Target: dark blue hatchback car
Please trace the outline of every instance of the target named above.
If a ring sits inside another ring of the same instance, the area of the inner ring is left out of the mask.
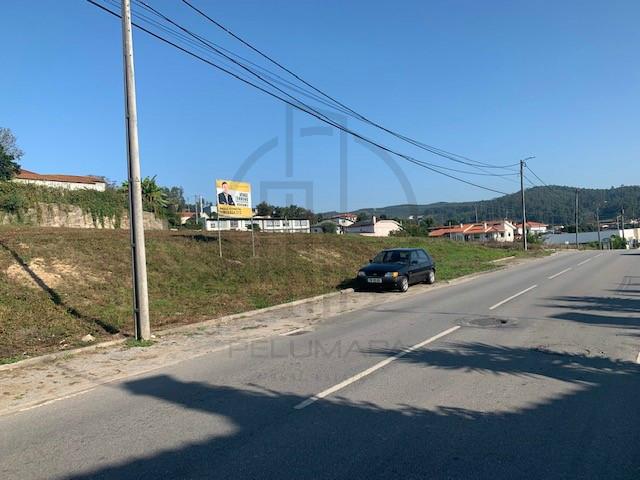
[[[357,274],[357,288],[361,289],[372,288],[384,288],[397,289],[403,292],[407,291],[410,284],[425,282],[431,284],[436,281],[436,266],[434,260],[425,250],[416,248],[396,248],[382,251],[371,260],[369,264],[361,268]]]

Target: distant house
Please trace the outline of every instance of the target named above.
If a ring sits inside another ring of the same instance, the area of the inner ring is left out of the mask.
[[[474,241],[485,242],[489,241],[502,242],[514,242],[516,229],[515,225],[508,221],[503,220],[501,221],[496,221],[466,224],[460,224],[455,226],[439,228],[431,231],[428,235],[433,238],[449,238],[453,240],[466,241]]]
[[[343,227],[349,226],[353,224],[357,221],[357,215],[350,213],[341,213],[343,214],[338,214],[324,219],[326,220],[330,220],[336,223],[338,226]]]
[[[344,227],[344,233],[357,234],[368,236],[384,237],[388,236],[393,232],[402,230],[402,226],[395,220],[382,219],[378,220],[374,215],[370,220],[365,220],[354,223],[348,226]]]
[[[89,189],[93,190],[102,191],[106,190],[106,182],[103,177],[91,176],[62,175],[60,174],[40,174],[22,169],[11,181],[21,183],[33,184],[57,188],[63,188],[71,190]]]
[[[183,211],[178,212],[178,213],[180,220],[180,224],[183,225],[190,219],[195,219],[195,212]]]
[[[312,233],[323,233],[324,229],[323,229],[321,224],[328,221],[336,225],[335,234],[341,234],[345,233],[345,228],[351,226],[356,222],[357,218],[356,214],[346,213],[342,213],[325,218],[322,222],[312,226],[311,229]]]
[[[527,221],[527,231],[532,234],[543,234],[547,233],[548,229],[548,225],[543,223],[532,221]],[[523,230],[522,229],[522,223],[516,224],[517,230],[517,235],[522,235]]]
[[[248,231],[251,227],[251,221],[263,232],[282,233],[310,233],[310,220],[306,219],[288,219],[265,217],[256,216],[252,219],[245,219],[223,218],[219,220],[211,219],[207,219],[205,223],[205,229],[211,231],[221,230],[232,231]]]

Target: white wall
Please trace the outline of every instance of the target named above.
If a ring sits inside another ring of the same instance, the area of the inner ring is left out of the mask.
[[[72,190],[87,189],[101,191],[105,191],[107,185],[103,182],[98,182],[94,184],[83,183],[51,181],[35,180],[24,179],[14,178],[12,181],[19,183],[35,184],[48,187],[61,188]]]
[[[401,228],[394,220],[379,220],[373,225],[351,226],[345,228],[346,233],[368,236],[384,237],[389,236],[391,232],[401,230]]]
[[[289,220],[285,221],[281,219],[261,219],[255,218],[253,223],[258,225],[261,232],[282,233],[310,233],[310,221],[306,219]],[[219,220],[220,224],[219,229],[222,230],[245,231],[250,231],[247,227],[251,225],[251,219],[223,219]],[[218,220],[206,220],[205,226],[205,230],[212,231],[218,230]]]

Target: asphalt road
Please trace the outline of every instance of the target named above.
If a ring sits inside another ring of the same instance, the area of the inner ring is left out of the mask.
[[[564,254],[483,276],[473,281],[405,298],[396,292],[397,301],[338,316],[312,330],[235,347],[117,383],[105,385],[83,395],[0,418],[0,479],[79,478],[120,479],[208,478],[225,479],[306,478],[416,478],[504,479],[523,478],[639,479],[640,470],[640,253],[628,252],[589,252]]]

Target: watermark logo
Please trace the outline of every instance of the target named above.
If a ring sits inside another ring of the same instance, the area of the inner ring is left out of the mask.
[[[327,125],[298,126],[306,115],[287,105],[285,109],[284,130],[284,137],[276,136],[266,141],[252,152],[240,165],[233,178],[239,181],[244,181],[252,168],[268,154],[284,146],[284,162],[281,176],[278,168],[274,167],[273,171],[277,178],[259,181],[260,201],[268,202],[271,193],[284,194],[286,206],[294,203],[294,198],[303,198],[302,207],[314,211],[314,189],[318,187],[316,180],[300,180],[295,176],[296,158],[295,151],[297,142],[314,137],[338,137],[338,150],[334,158],[327,159],[327,168],[331,168],[332,161],[337,171],[336,177],[339,189],[337,210],[341,212],[349,212],[349,147],[354,144],[369,151],[372,155],[369,165],[373,168],[379,168],[381,164],[375,160],[381,160],[383,165],[398,183],[408,205],[417,204],[415,193],[409,179],[393,156],[387,152],[338,128]],[[338,113],[320,110],[321,113],[343,127],[348,127],[348,117]],[[377,200],[385,202],[383,198]]]

